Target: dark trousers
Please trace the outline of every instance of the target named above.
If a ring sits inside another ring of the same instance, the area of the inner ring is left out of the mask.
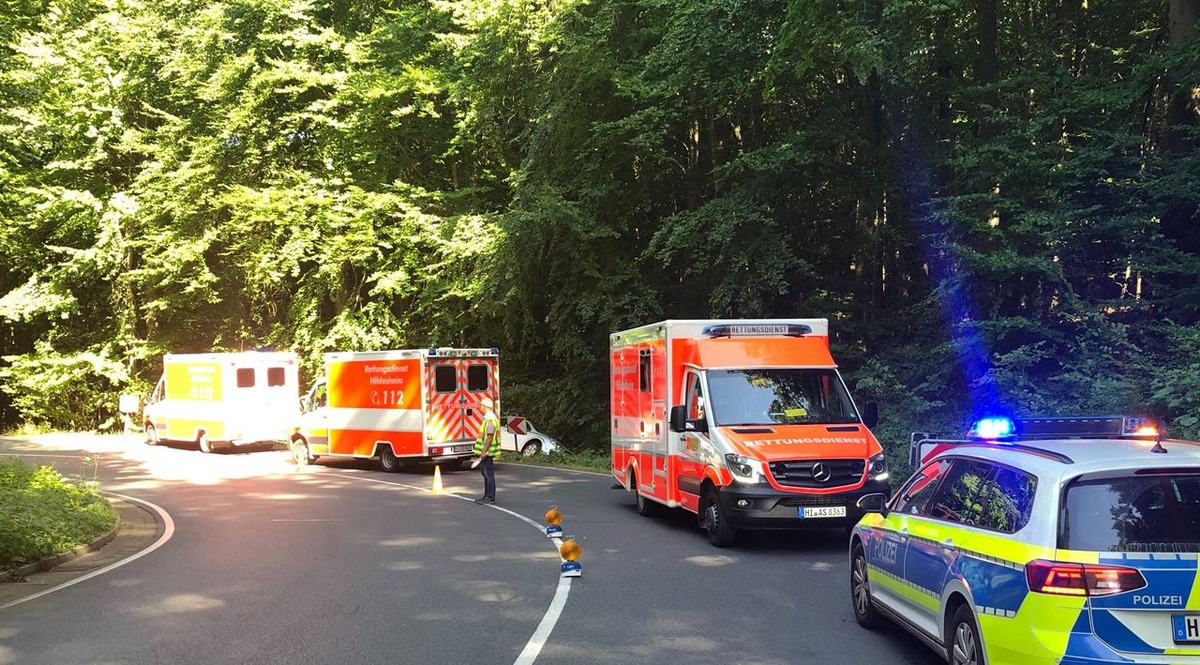
[[[495,500],[496,489],[494,467],[494,459],[490,455],[483,457],[480,470],[484,480],[484,497]]]

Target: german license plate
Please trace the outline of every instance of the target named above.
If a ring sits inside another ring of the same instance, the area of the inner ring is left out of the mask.
[[[452,452],[455,453],[465,453],[473,451],[473,447],[470,443],[465,445],[458,445],[453,447]]]
[[[1200,644],[1200,613],[1191,613],[1187,614],[1172,614],[1173,635],[1174,642],[1178,644]]]
[[[799,506],[799,516],[801,519],[816,518],[846,517],[846,510],[845,506],[821,506],[813,507]]]

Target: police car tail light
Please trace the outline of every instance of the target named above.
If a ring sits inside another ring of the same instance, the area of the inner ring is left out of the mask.
[[[1030,591],[1047,594],[1082,596],[1103,596],[1131,591],[1145,587],[1147,583],[1141,572],[1134,568],[1107,565],[1070,563],[1041,560],[1035,560],[1026,564],[1025,569]]]

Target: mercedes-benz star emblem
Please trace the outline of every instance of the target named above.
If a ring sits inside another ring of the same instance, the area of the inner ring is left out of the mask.
[[[832,476],[832,472],[829,466],[822,462],[816,462],[811,468],[811,473],[814,480],[821,483],[827,482]]]

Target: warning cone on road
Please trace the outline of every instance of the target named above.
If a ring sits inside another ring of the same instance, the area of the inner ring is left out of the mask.
[[[443,490],[443,486],[440,471],[440,465],[435,464],[432,492],[435,493],[441,493]]]

